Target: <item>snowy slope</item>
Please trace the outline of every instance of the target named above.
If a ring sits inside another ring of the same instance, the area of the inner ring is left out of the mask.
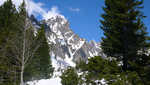
[[[52,66],[55,68],[53,76],[51,79],[43,79],[38,81],[34,81],[27,83],[30,85],[61,85],[61,79],[58,77],[61,76],[63,70],[67,68],[69,66],[75,67],[76,64],[72,61],[72,58],[69,58],[67,55],[65,60],[64,60],[58,57],[56,60],[54,53],[50,54],[52,55],[51,58],[52,62]]]
[[[59,78],[64,70],[69,66],[74,67],[76,66],[76,62],[80,62],[80,60],[87,61],[88,59],[88,58],[96,56],[101,56],[103,55],[102,51],[101,53],[100,44],[95,42],[95,41],[88,42],[84,39],[81,38],[76,34],[72,31],[69,25],[69,23],[65,17],[61,15],[57,15],[59,16],[55,16],[47,20],[40,22],[34,21],[34,19],[32,19],[33,25],[36,29],[39,29],[39,23],[45,24],[46,26],[46,32],[47,40],[50,46],[53,46],[50,52],[51,59],[52,63],[52,66],[55,68],[53,77],[50,79],[41,79],[43,80],[29,82],[29,85],[61,85],[61,79]]]
[[[79,62],[81,60],[85,61],[88,60],[89,57],[98,56],[96,55],[100,55],[104,54],[102,53],[100,48],[100,44],[95,42],[96,41],[87,42],[85,39],[81,38],[71,30],[68,20],[63,16],[58,16],[60,15],[56,16],[45,21],[44,22],[46,26],[47,24],[47,29],[46,33],[49,45],[50,44],[52,44],[54,49],[51,49],[54,51],[52,51],[57,57],[61,57],[62,59],[66,59],[66,57],[73,58],[71,59],[75,62]]]

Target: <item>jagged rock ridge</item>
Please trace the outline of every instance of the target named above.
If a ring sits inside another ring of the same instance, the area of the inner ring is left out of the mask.
[[[38,22],[32,15],[30,19],[31,19],[33,26],[37,29],[39,29],[40,24],[44,24],[45,26],[47,39],[49,44],[51,48],[50,55],[55,57],[55,58],[58,62],[58,63],[62,64],[66,66],[73,66],[73,64],[71,64],[66,61],[64,61],[65,59],[75,62],[73,63],[77,63],[81,61],[87,61],[88,58],[95,56],[100,56],[104,57],[103,53],[102,52],[100,47],[100,43],[96,43],[95,41],[91,41],[89,42],[82,38],[81,38],[71,30],[68,20],[63,16],[61,15],[57,15],[59,16],[55,16],[47,20],[42,20],[44,21]]]
[[[63,73],[61,72],[66,69],[66,67],[70,66],[74,67],[77,65],[75,64],[81,61],[87,61],[89,57],[100,56],[105,57],[101,50],[100,45],[100,43],[97,43],[94,41],[87,42],[85,39],[81,38],[71,30],[68,20],[63,16],[59,15],[60,16],[56,16],[47,20],[42,20],[44,21],[38,22],[33,16],[29,18],[31,19],[32,25],[35,29],[35,33],[37,33],[37,29],[39,29],[41,24],[44,24],[46,30],[46,34],[47,40],[51,49],[50,52],[52,64],[54,68],[55,68],[53,77],[50,79],[45,80],[41,80],[38,82],[35,81],[36,83],[36,85],[48,85],[48,83],[50,83],[56,85],[61,85],[61,80],[59,76]],[[33,85],[34,81],[31,82],[29,82],[30,84],[28,85]]]
[[[86,61],[89,57],[98,56],[98,55],[102,56],[100,45],[101,44],[97,43],[94,41],[87,42],[85,39],[81,38],[76,34],[72,31],[69,25],[69,22],[62,16],[58,16],[54,17],[43,22],[47,25],[47,29],[46,33],[49,45],[53,45],[53,49],[51,50],[51,54],[54,54],[56,58],[57,57],[60,57],[64,59],[68,57],[72,59],[75,62],[79,62],[81,60]]]

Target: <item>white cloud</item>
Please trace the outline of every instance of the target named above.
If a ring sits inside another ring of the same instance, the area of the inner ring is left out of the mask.
[[[27,8],[27,12],[28,10],[29,15],[34,14],[35,16],[38,15],[42,15],[46,13],[46,11],[43,7],[44,4],[39,2],[40,3],[36,3],[31,0],[26,0]]]
[[[59,12],[58,7],[54,6],[49,10],[49,11],[44,8],[43,9],[44,4],[39,2],[37,3],[36,3],[32,0],[25,0],[28,13],[30,14],[28,15],[34,14],[32,15],[38,16],[39,15],[43,17],[43,19],[47,19],[46,20],[57,15],[63,16],[60,14],[60,10]],[[11,0],[14,2],[12,3],[16,5],[16,8],[18,8],[23,1],[24,0]],[[6,1],[8,0],[0,0],[0,5],[1,5]]]
[[[48,13],[43,14],[43,19],[47,19],[46,20],[53,17],[58,16],[63,16],[59,13],[61,12],[59,11],[57,6],[53,6],[50,11],[46,12]]]
[[[71,8],[73,7],[69,8],[69,10],[75,12],[79,12],[81,10],[78,8]]]

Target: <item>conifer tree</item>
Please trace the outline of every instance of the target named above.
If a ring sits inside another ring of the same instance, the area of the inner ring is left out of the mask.
[[[53,72],[53,68],[51,62],[51,58],[49,53],[50,51],[50,47],[47,41],[47,39],[45,33],[45,29],[43,28],[45,28],[43,24],[41,28],[41,30],[40,28],[37,38],[38,36],[38,40],[42,41],[39,43],[41,44],[39,48],[37,50],[35,54],[35,56],[39,57],[40,61],[41,62],[37,64],[41,64],[39,65],[40,67],[40,74],[41,78],[46,79],[50,78],[52,76]]]
[[[34,29],[30,22],[29,17],[28,19],[28,14],[27,14],[25,1],[23,1],[23,2],[19,8],[19,11],[17,23],[17,34],[13,39],[13,44],[15,56],[17,60],[17,63],[19,63],[20,73],[19,71],[20,75],[20,79],[19,77],[20,83],[20,85],[23,85],[27,82],[23,82],[26,80],[24,80],[24,76],[25,68],[27,68],[29,63],[33,61],[31,60],[35,58],[34,57],[35,53],[40,46],[41,45],[40,41],[41,43],[40,39],[39,42],[37,39],[39,38],[35,36],[34,33]]]
[[[143,21],[142,21],[145,17],[141,11],[140,9],[144,7],[142,6],[143,0],[105,0],[105,5],[103,8],[104,12],[105,13],[101,15],[103,19],[104,20],[100,20],[101,24],[102,24],[101,28],[104,32],[104,36],[105,35],[102,39],[102,43],[101,43],[103,51],[107,56],[115,57],[118,60],[123,62],[123,67],[122,65],[123,71],[123,72],[132,71],[136,71],[141,78],[141,82],[142,80],[144,84],[146,82],[142,79],[143,77],[139,71],[142,67],[143,70],[143,67],[141,66],[148,65],[146,59],[147,60],[149,60],[149,56],[145,55],[148,48],[147,37],[146,27],[144,25]],[[141,62],[143,63],[138,63],[136,62]],[[144,62],[145,60],[146,62]]]
[[[23,85],[27,82],[25,81],[33,80],[30,78],[41,79],[46,79],[51,77],[52,76],[53,68],[52,69],[49,53],[49,47],[47,43],[46,38],[44,31],[44,28],[41,29],[37,35],[36,37],[34,34],[34,29],[28,17],[25,6],[25,0],[19,8],[18,11],[16,10],[15,5],[13,5],[11,0],[9,0],[5,2],[4,5],[0,6],[0,73],[1,71],[0,78],[0,85]],[[29,75],[28,79],[26,79],[28,75],[25,76],[26,73],[32,75]]]
[[[63,73],[61,76],[62,81],[61,79],[61,81],[62,85],[78,85],[79,81],[79,79],[77,73],[73,67],[68,67]]]
[[[16,60],[13,51],[12,46],[13,38],[16,34],[16,30],[17,24],[16,26],[17,21],[17,17],[18,13],[15,7],[15,5],[13,5],[11,0],[7,0],[1,7],[0,5],[0,74],[1,72],[0,76],[1,76],[0,84],[5,85],[17,85],[18,80],[17,76],[18,78],[18,73],[16,71],[20,68],[16,67],[19,65],[15,62]]]
[[[28,66],[25,68],[25,74],[24,72],[25,81],[37,80],[44,79],[48,79],[52,76],[53,72],[53,67],[52,67],[49,53],[50,49],[49,51],[49,46],[47,42],[46,36],[45,35],[44,26],[42,26],[42,28],[38,30],[38,32],[36,36],[38,38],[37,41],[41,41],[40,44],[41,44],[39,48],[37,50],[35,54],[33,59],[30,59]]]
[[[89,59],[87,64],[83,62],[77,65],[77,68],[79,72],[82,72],[82,75],[80,75],[79,80],[80,85],[84,84],[87,85],[144,85],[140,79],[137,73],[135,72],[129,71],[125,72],[121,72],[122,70],[120,69],[122,69],[120,65],[119,66],[120,62],[116,61],[115,59],[111,57],[105,58],[105,59],[100,56],[96,56],[94,57]],[[125,74],[128,73],[128,76]]]

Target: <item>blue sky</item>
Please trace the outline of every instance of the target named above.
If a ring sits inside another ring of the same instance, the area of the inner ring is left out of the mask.
[[[101,36],[103,35],[103,34],[100,28],[99,29],[100,23],[99,24],[100,14],[103,12],[101,8],[104,4],[104,0],[33,0],[36,2],[41,2],[45,4],[44,7],[49,9],[53,6],[57,6],[59,11],[63,15],[68,19],[70,23],[70,27],[71,27],[73,31],[81,37],[87,39],[88,41],[91,40],[99,41]]]
[[[35,2],[41,2],[45,4],[45,7],[49,9],[50,8],[53,6],[57,6],[61,14],[65,16],[69,21],[70,22],[70,26],[74,32],[78,34],[79,36],[88,40],[88,41],[91,40],[100,41],[100,39],[103,35],[103,33],[101,29],[99,28],[100,24],[99,22],[100,18],[100,14],[102,14],[103,13],[102,6],[104,6],[104,0],[35,0]],[[148,31],[150,32],[150,28],[149,30],[150,24],[150,0],[145,0],[144,3],[144,9],[142,10],[147,17],[144,21],[147,27],[148,27]]]
[[[144,4],[142,5],[144,5],[144,9],[142,10],[145,16],[147,16],[144,20],[145,25],[147,26],[147,30],[149,33],[150,36],[150,0],[144,0]]]
[[[46,19],[57,14],[63,15],[68,19],[70,23],[70,27],[71,27],[73,31],[81,37],[87,39],[88,41],[93,40],[98,41],[96,42],[100,41],[101,37],[103,36],[103,32],[102,31],[99,27],[100,25],[99,21],[101,18],[100,16],[103,12],[102,8],[104,5],[104,0],[24,0],[27,2],[27,6],[29,14],[33,14],[39,19],[45,18]],[[144,0],[144,9],[142,10],[145,16],[146,14],[147,18],[144,19],[144,22],[148,29],[148,32],[150,32],[150,0]],[[23,0],[12,0],[17,6],[17,8],[22,1]],[[0,5],[5,1],[7,0],[0,0]]]

